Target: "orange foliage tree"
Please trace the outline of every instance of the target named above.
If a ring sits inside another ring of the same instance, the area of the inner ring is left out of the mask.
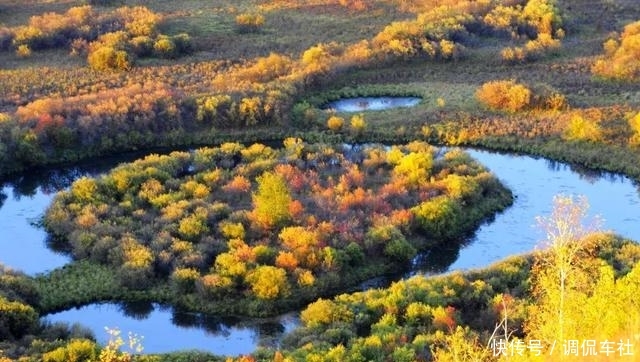
[[[492,109],[513,112],[522,110],[529,106],[531,98],[531,92],[527,87],[522,84],[516,83],[515,80],[503,80],[499,81],[491,81],[483,84],[476,92],[475,96],[481,103]]]

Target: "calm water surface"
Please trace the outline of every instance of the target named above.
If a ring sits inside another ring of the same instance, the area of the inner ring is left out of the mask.
[[[535,216],[550,214],[553,196],[560,193],[586,196],[591,204],[590,215],[600,215],[604,220],[604,228],[633,239],[640,240],[640,213],[638,188],[627,178],[610,174],[580,173],[566,165],[528,156],[517,156],[477,150],[468,150],[472,156],[494,172],[513,192],[516,198],[513,206],[479,229],[467,246],[459,250],[439,250],[426,257],[415,272],[431,273],[457,269],[468,269],[486,266],[512,254],[524,253],[533,250],[544,236],[535,226]],[[104,343],[108,339],[104,327],[118,327],[125,334],[130,331],[144,336],[145,351],[150,353],[190,349],[199,349],[227,355],[249,354],[259,345],[273,345],[283,333],[292,330],[298,323],[295,314],[272,320],[250,322],[222,320],[199,315],[174,313],[169,309],[151,305],[141,308],[122,307],[116,304],[100,304],[66,311],[46,317],[52,321],[78,322],[92,329],[98,340]],[[32,224],[44,211],[57,190],[67,187],[72,180],[86,174],[97,174],[114,166],[118,162],[112,161],[101,166],[93,165],[63,169],[14,180],[2,186],[0,214],[0,261],[4,264],[32,275],[50,270],[66,263],[68,258],[54,253],[46,248],[46,234]]]
[[[39,189],[31,195],[23,195],[14,192],[14,188],[10,186],[4,186],[0,192],[0,198],[5,200],[0,208],[0,262],[5,265],[31,275],[53,269],[66,263],[71,259],[63,255],[54,253],[46,247],[46,233],[33,225],[42,214],[44,210],[51,200],[53,194],[44,192]]]
[[[494,221],[481,227],[469,245],[461,250],[458,259],[450,266],[450,270],[476,268],[486,266],[509,255],[529,252],[539,245],[545,236],[536,223],[535,216],[548,216],[551,212],[553,197],[558,194],[586,196],[590,204],[589,216],[602,218],[602,228],[635,240],[640,240],[640,200],[638,187],[628,178],[608,173],[579,172],[564,164],[540,158],[502,154],[487,151],[466,150],[475,158],[491,170],[514,193],[515,199],[513,206],[503,213],[496,216]]]
[[[283,334],[290,332],[300,323],[296,312],[270,319],[254,320],[249,322],[222,320],[214,318],[207,318],[200,314],[174,313],[171,309],[152,304],[150,310],[140,314],[135,314],[118,304],[108,303],[106,304],[95,304],[50,315],[45,318],[52,322],[78,323],[91,329],[100,343],[105,344],[110,339],[104,327],[120,329],[126,341],[128,331],[144,337],[142,344],[146,353],[161,353],[182,350],[204,350],[220,355],[236,356],[251,353],[259,346],[277,346]]]
[[[334,110],[340,112],[353,112],[372,111],[387,110],[385,109],[412,107],[418,104],[421,100],[421,98],[415,97],[360,97],[356,98],[350,98],[334,101],[327,104],[324,108]]]

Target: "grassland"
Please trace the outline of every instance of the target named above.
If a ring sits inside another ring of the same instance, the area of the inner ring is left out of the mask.
[[[570,149],[579,149],[581,154],[619,153],[634,146],[628,142],[634,131],[626,126],[627,120],[640,103],[640,96],[633,82],[607,81],[593,76],[590,66],[602,52],[602,43],[616,30],[634,19],[633,3],[627,2],[559,2],[558,7],[563,19],[562,28],[566,34],[562,41],[562,48],[534,61],[511,64],[497,56],[503,48],[522,41],[506,38],[472,34],[464,40],[465,52],[453,61],[426,59],[422,56],[396,57],[389,61],[355,61],[315,75],[302,71],[303,83],[292,93],[275,84],[267,87],[284,93],[285,102],[276,106],[284,111],[264,123],[276,126],[264,128],[253,136],[239,134],[249,129],[218,129],[205,137],[190,137],[188,119],[180,121],[187,134],[177,131],[178,137],[154,137],[143,134],[142,139],[88,147],[72,143],[70,151],[57,153],[47,152],[40,158],[5,167],[4,172],[42,164],[88,157],[130,149],[164,145],[213,143],[238,138],[248,141],[262,138],[275,138],[295,132],[311,133],[307,137],[322,138],[326,130],[324,122],[327,116],[316,110],[301,123],[290,111],[293,103],[306,100],[318,107],[324,100],[342,95],[373,94],[409,94],[422,96],[425,100],[420,106],[407,110],[394,110],[367,115],[369,137],[405,141],[423,129],[424,125],[445,129],[425,136],[431,142],[476,145],[538,154],[639,177],[635,152],[628,152],[627,157],[613,165],[605,157],[565,155],[563,135],[567,114],[592,111],[601,113],[597,120],[607,132],[601,142],[570,142]],[[97,89],[111,90],[117,96],[118,89],[127,82],[143,82],[162,77],[190,97],[201,97],[222,92],[230,80],[220,79],[219,72],[227,72],[229,68],[216,61],[229,61],[238,64],[275,53],[296,59],[316,44],[354,45],[358,40],[369,40],[384,31],[386,24],[415,19],[415,15],[392,1],[368,2],[366,10],[358,10],[335,2],[280,3],[273,5],[245,2],[235,3],[187,1],[178,6],[170,2],[158,1],[144,5],[164,16],[157,28],[164,34],[185,32],[191,35],[197,51],[179,59],[140,59],[137,66],[127,74],[97,74],[83,70],[84,59],[69,56],[67,49],[52,49],[40,51],[27,58],[20,58],[12,52],[0,52],[4,67],[3,82],[6,96],[1,110],[9,115],[36,99],[77,94]],[[556,113],[533,111],[515,115],[486,111],[474,98],[475,91],[482,83],[497,79],[516,79],[529,85],[554,89],[566,97],[571,112]],[[7,3],[0,14],[1,21],[8,26],[24,24],[30,16],[49,11],[61,11],[78,3],[71,2],[31,2],[27,4]],[[241,12],[256,12],[265,14],[265,24],[257,33],[241,34],[234,30],[234,17]],[[243,94],[253,94],[257,89],[250,85],[225,91]],[[517,136],[520,144],[512,145],[513,136]],[[207,75],[220,81],[209,83]],[[8,151],[8,164],[15,162]],[[390,127],[398,131],[392,134],[385,130]],[[84,79],[80,84],[74,84],[74,79]],[[124,2],[128,5],[141,5],[135,2]],[[113,8],[96,8],[104,12]],[[185,80],[186,72],[193,75]]]

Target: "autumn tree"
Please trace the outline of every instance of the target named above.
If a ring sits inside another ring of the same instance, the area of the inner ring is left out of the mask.
[[[104,46],[98,48],[90,53],[87,60],[91,68],[99,71],[112,70],[127,70],[131,68],[131,59],[129,55],[126,51],[113,48],[109,46]]]
[[[333,131],[337,131],[341,130],[344,124],[344,119],[341,117],[337,116],[333,116],[329,117],[327,121],[327,126],[329,129]]]
[[[485,83],[477,90],[475,96],[477,100],[489,108],[495,110],[501,110],[511,112],[516,112],[524,109],[530,105],[531,97],[531,90],[524,85],[517,83],[513,80],[499,80]]]
[[[90,202],[94,200],[97,190],[97,186],[96,181],[87,177],[82,177],[73,183],[71,190],[72,196],[76,198],[77,200],[85,202]]]
[[[288,295],[290,291],[290,287],[287,279],[286,270],[277,267],[262,265],[253,270],[248,274],[246,279],[249,284],[254,295],[261,299],[274,299],[279,297]]]
[[[628,118],[628,124],[633,133],[629,140],[629,143],[633,145],[640,145],[640,112],[639,112]]]
[[[257,178],[258,184],[258,190],[252,195],[254,208],[252,214],[255,221],[261,226],[266,228],[270,228],[284,224],[291,218],[289,207],[292,199],[283,176],[270,172],[266,172]]]
[[[355,134],[360,134],[366,129],[367,125],[363,115],[362,114],[358,114],[351,117],[350,123],[350,127],[351,131]]]
[[[400,158],[393,171],[394,176],[403,180],[406,185],[411,186],[416,186],[424,184],[429,180],[427,178],[430,173],[433,163],[433,159],[431,154],[423,152],[412,152]]]
[[[597,121],[587,116],[576,113],[571,116],[567,126],[563,135],[565,139],[574,141],[578,140],[596,142],[603,138],[603,132]]]
[[[574,314],[569,316],[568,311],[574,309],[580,310],[584,295],[580,293],[587,288],[587,282],[590,278],[586,268],[590,244],[585,242],[585,237],[597,224],[588,225],[585,221],[588,208],[588,201],[583,197],[574,197],[563,195],[559,195],[554,198],[554,206],[551,215],[547,217],[539,217],[538,222],[546,233],[545,248],[536,252],[532,274],[532,290],[537,302],[530,316],[528,326],[530,337],[551,343],[564,340],[568,337],[566,333],[567,325],[579,323],[579,317]]]
[[[618,39],[609,39],[603,44],[604,52],[603,56],[595,62],[592,68],[592,72],[598,76],[622,80],[637,81],[640,77],[640,64],[636,61],[640,55],[640,20],[624,26],[624,30]]]
[[[443,196],[437,196],[414,207],[411,210],[415,217],[418,226],[425,234],[434,239],[441,238],[454,238],[461,230],[460,220],[461,206],[456,200]]]

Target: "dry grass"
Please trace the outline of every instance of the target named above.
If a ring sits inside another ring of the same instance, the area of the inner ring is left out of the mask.
[[[390,22],[406,18],[412,15],[399,12],[384,1],[376,1],[363,12],[340,5],[338,1],[270,2],[263,4],[248,0],[232,1],[223,1],[189,0],[177,2],[173,1],[153,1],[136,0],[124,2],[128,5],[144,5],[155,11],[165,14],[165,21],[160,30],[166,33],[186,32],[192,35],[199,49],[205,53],[203,58],[216,59],[249,59],[275,52],[296,56],[313,45],[328,42],[351,43],[370,38]],[[234,30],[235,16],[244,12],[264,14],[265,24],[259,33],[239,34]]]
[[[70,7],[82,5],[84,1],[72,0],[58,0],[54,1],[44,0],[2,0],[0,3],[0,26],[14,26],[23,24],[27,22],[31,16],[38,15],[48,12],[64,12]]]

